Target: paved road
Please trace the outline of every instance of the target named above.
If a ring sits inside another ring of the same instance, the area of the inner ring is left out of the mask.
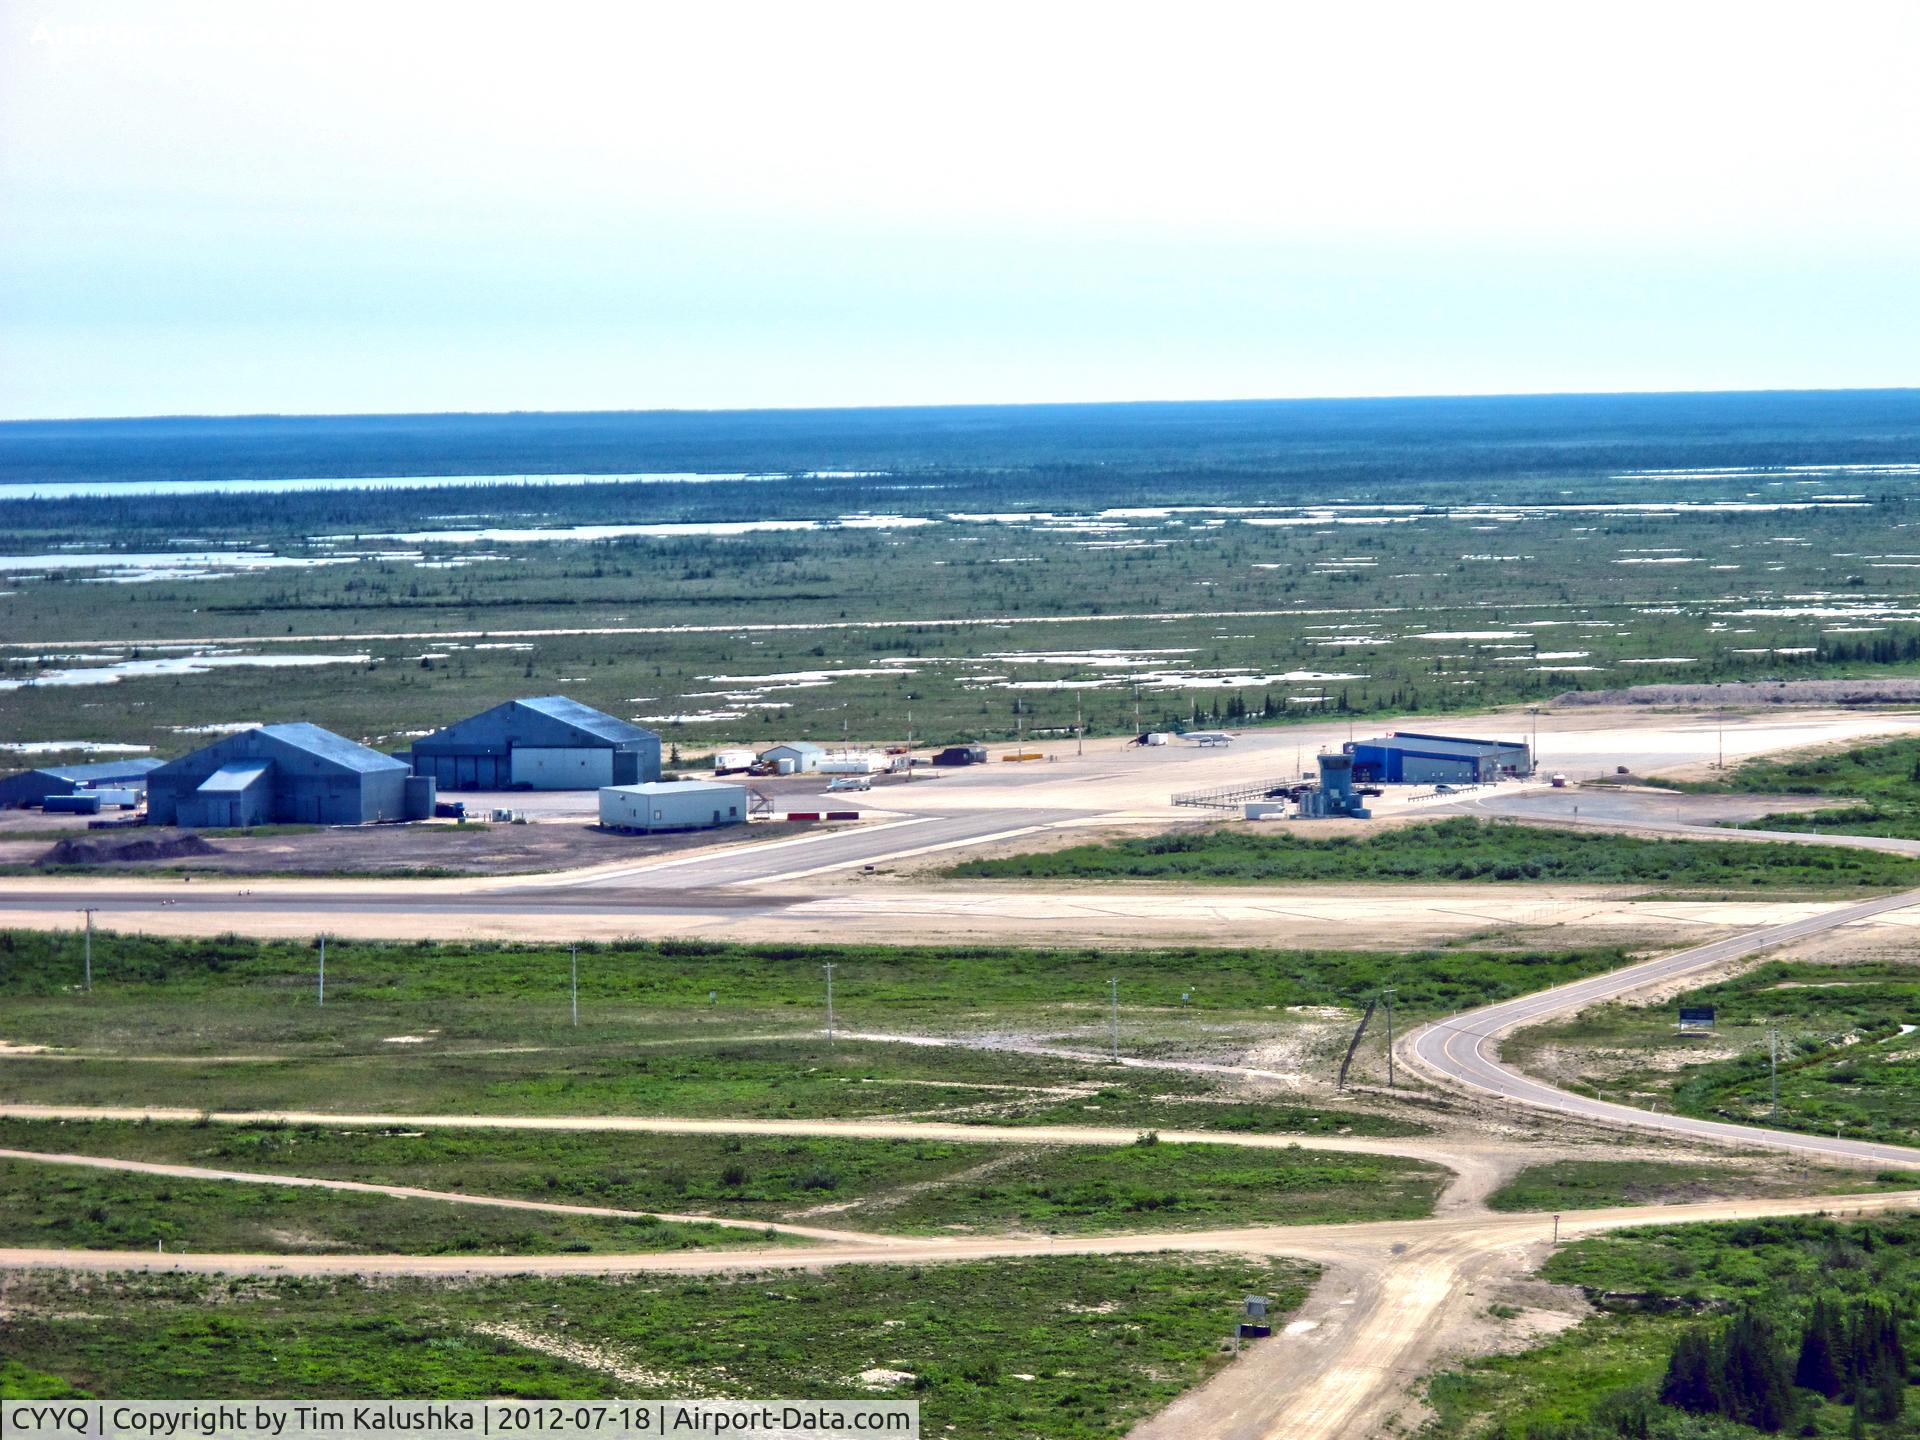
[[[1088,811],[1057,808],[1021,808],[910,816],[776,841],[691,853],[631,866],[541,876],[443,881],[275,881],[221,876],[184,884],[157,877],[120,876],[100,881],[10,881],[0,886],[0,915],[68,911],[81,904],[99,907],[106,918],[164,912],[178,917],[204,911],[228,915],[388,915],[399,917],[569,916],[768,917],[819,897],[801,882],[816,875],[1038,831],[1088,815]]]
[[[1416,1066],[1436,1078],[1511,1101],[1603,1123],[1715,1142],[1762,1145],[1855,1163],[1920,1164],[1920,1149],[1865,1141],[1802,1134],[1659,1113],[1584,1097],[1558,1088],[1505,1065],[1498,1057],[1498,1039],[1514,1029],[1606,1002],[1657,983],[1683,978],[1737,959],[1894,910],[1920,905],[1920,889],[1865,901],[1670,954],[1605,974],[1450,1017],[1413,1031],[1400,1047]]]

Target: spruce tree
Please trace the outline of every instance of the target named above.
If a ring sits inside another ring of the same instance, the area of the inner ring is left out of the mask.
[[[1842,1371],[1841,1343],[1834,1309],[1823,1295],[1816,1298],[1802,1337],[1795,1370],[1794,1383],[1831,1399],[1837,1398],[1845,1387]]]
[[[1713,1374],[1714,1366],[1713,1347],[1705,1331],[1695,1327],[1682,1334],[1671,1356],[1667,1373],[1660,1392],[1660,1399],[1665,1404],[1699,1414],[1709,1413],[1717,1409]]]
[[[1719,1412],[1762,1431],[1778,1432],[1790,1421],[1797,1407],[1792,1391],[1791,1371],[1772,1322],[1763,1314],[1744,1308],[1728,1327],[1714,1357],[1717,1371],[1715,1388]]]

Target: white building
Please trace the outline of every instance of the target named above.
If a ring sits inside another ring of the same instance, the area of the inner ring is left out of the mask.
[[[744,785],[713,781],[679,781],[605,787],[599,790],[600,823],[605,828],[631,832],[701,829],[744,823],[747,817],[747,791]]]
[[[802,773],[816,771],[827,754],[823,747],[811,742],[800,741],[780,744],[761,752],[760,759],[778,766],[782,760],[790,762],[791,772],[782,767],[782,773]]]
[[[820,774],[837,775],[869,775],[885,773],[891,768],[891,758],[880,752],[849,751],[822,757],[814,767]]]

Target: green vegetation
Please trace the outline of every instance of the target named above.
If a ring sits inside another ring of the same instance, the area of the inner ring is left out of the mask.
[[[661,1114],[759,1116],[906,1114],[1005,1123],[1041,1120],[1335,1133],[1408,1133],[1418,1127],[1355,1110],[1217,1103],[1222,1087],[1212,1078],[1016,1052],[824,1039],[820,964],[834,960],[839,1018],[844,1032],[1032,1034],[1070,1044],[1104,1036],[1107,977],[1119,976],[1123,1051],[1146,1056],[1270,1033],[1291,1006],[1352,1006],[1392,978],[1410,1015],[1460,1009],[1624,965],[1622,950],[1448,950],[1409,956],[1369,952],[1196,949],[1131,951],[769,946],[673,942],[582,947],[580,1027],[568,1024],[566,950],[524,945],[330,942],[327,1006],[311,1004],[316,954],[308,942],[96,936],[92,995],[79,991],[77,942],[70,936],[0,931],[0,995],[6,996],[8,1042],[59,1047],[60,1056],[15,1055],[6,1065],[0,1092],[13,1101],[383,1113]]]
[[[1242,1295],[1266,1293],[1280,1318],[1299,1306],[1313,1271],[1294,1262],[1208,1257],[1118,1259],[1069,1257],[905,1268],[881,1265],[720,1277],[357,1283],[345,1280],[27,1274],[9,1280],[9,1325],[0,1331],[0,1386],[67,1384],[99,1396],[180,1397],[691,1397],[719,1391],[744,1398],[905,1396],[920,1401],[926,1434],[1069,1440],[1115,1435],[1220,1367]],[[896,1387],[874,1390],[860,1376],[881,1368],[905,1373]],[[521,1343],[563,1340],[580,1359],[563,1359]]]
[[[1079,1147],[986,1145],[906,1140],[447,1129],[367,1131],[303,1126],[0,1120],[0,1148],[109,1157],[235,1171],[357,1181],[510,1198],[739,1219],[797,1220],[822,1203],[835,1207],[819,1224],[894,1231],[1029,1228],[1084,1231],[1212,1224],[1257,1212],[1264,1223],[1308,1223],[1347,1218],[1392,1219],[1427,1214],[1447,1174],[1436,1166],[1388,1157],[1350,1156],[1303,1149],[1166,1143]],[[351,1248],[472,1250],[482,1246],[446,1237],[476,1219],[488,1250],[516,1248],[501,1235],[547,1222],[520,1212],[205,1181],[184,1182],[0,1161],[0,1199],[17,1199],[18,1209],[0,1235],[44,1236],[18,1243],[150,1246],[156,1240],[189,1240],[195,1249],[286,1249],[284,1231],[313,1207],[309,1238]],[[673,1244],[681,1227],[658,1225],[623,1249]],[[587,1221],[584,1237],[628,1237],[628,1221]],[[570,1230],[550,1245],[531,1240],[527,1250],[579,1248]]]
[[[1709,1164],[1631,1160],[1615,1161],[1563,1160],[1525,1167],[1486,1198],[1488,1207],[1497,1211],[1560,1211],[1660,1203],[1684,1203],[1713,1198],[1820,1193],[1859,1193],[1877,1189],[1920,1189],[1920,1172],[1887,1171],[1876,1174],[1824,1168],[1804,1173],[1772,1162],[1743,1166],[1722,1160]]]
[[[410,1254],[624,1252],[767,1243],[780,1237],[729,1228],[610,1217],[572,1216],[312,1189],[110,1172],[16,1160],[0,1160],[0,1245],[83,1249],[254,1252],[349,1251]]]
[[[1431,1213],[1433,1200],[1449,1176],[1441,1167],[1396,1158],[1337,1154],[1298,1149],[1272,1150],[1159,1143],[1150,1134],[1132,1146],[1103,1150],[1079,1147],[1040,1154],[1017,1152],[986,1173],[943,1191],[925,1191],[885,1210],[886,1224],[915,1229],[996,1229],[1016,1226],[1080,1232],[1120,1228],[1177,1228],[1190,1225],[1323,1223],[1414,1218]]]
[[[681,454],[691,470],[770,468],[780,482],[554,484],[6,501],[0,515],[14,553],[256,548],[312,564],[125,585],[64,567],[19,574],[0,623],[7,679],[30,680],[81,653],[135,658],[160,641],[233,640],[229,650],[345,657],[330,665],[131,677],[74,732],[71,690],[50,684],[7,692],[11,736],[137,742],[171,754],[195,743],[180,728],[246,718],[316,721],[363,740],[393,742],[519,693],[560,688],[620,716],[702,716],[663,726],[684,748],[800,735],[898,737],[911,707],[917,732],[944,741],[1066,733],[1080,707],[1095,734],[1146,726],[1468,710],[1618,683],[1914,673],[1920,630],[1905,621],[1904,575],[1864,559],[1920,514],[1911,476],[1671,474],[1673,466],[1912,460],[1911,417],[1854,424],[1662,424],[1624,441],[1612,417],[1566,417],[1581,402],[1556,399],[1518,423],[1466,428],[1428,416],[1313,423],[1250,421],[1248,411],[1181,407],[1187,419],[1146,421],[1136,412],[934,417],[876,447],[859,417],[811,417],[814,433],[778,441],[606,442],[544,433],[535,418],[471,420],[488,438],[451,447],[331,433],[262,451],[210,434],[88,446],[61,461],[41,438],[0,453],[0,468],[19,479],[437,473],[634,472]],[[766,520],[827,521],[818,531],[525,538],[546,527]],[[1261,524],[1308,514],[1185,513],[1163,506],[1312,506],[1395,504],[1391,525]],[[1872,637],[1826,633],[1836,621],[1757,596],[1823,593],[1825,612],[1857,605]],[[777,696],[731,677],[841,672]],[[1148,645],[1154,667],[1113,667],[1091,652]],[[930,522],[876,530],[831,523],[862,511]],[[1824,504],[1813,487],[1861,483],[1860,501]],[[1767,502],[1795,504],[1790,546]],[[1065,681],[1074,691],[1013,688],[1024,678]],[[814,463],[875,475],[807,475]],[[523,533],[500,540],[475,531],[492,523]],[[1042,445],[1007,430],[1050,430]]]
[[[1780,1431],[1820,1436],[1860,1435],[1856,1423],[1870,1423],[1869,1434],[1906,1435],[1896,1419],[1912,1390],[1903,1359],[1920,1341],[1914,1317],[1920,1298],[1920,1217],[1848,1224],[1810,1217],[1713,1225],[1647,1227],[1578,1242],[1556,1253],[1540,1273],[1548,1280],[1580,1285],[1603,1312],[1534,1350],[1475,1361],[1432,1379],[1433,1437],[1496,1437],[1500,1440],[1731,1440]],[[1803,1365],[1810,1333],[1817,1353],[1824,1342],[1831,1364]]]
[[[1727,792],[1813,796],[1856,802],[1830,809],[1770,814],[1746,823],[1741,828],[1913,838],[1920,838],[1920,737],[1743,762],[1718,781],[1688,783],[1684,788],[1698,792]]]
[[[1385,882],[1529,882],[1655,884],[1680,888],[1895,888],[1920,884],[1920,860],[1871,852],[1780,843],[1651,839],[1596,831],[1568,830],[1460,817],[1384,830],[1365,836],[1309,838],[1267,827],[1213,827],[1007,857],[961,862],[946,873],[967,878],[1168,879],[1186,883],[1257,884],[1308,881]]]
[[[1775,960],[1728,981],[1694,990],[1655,1007],[1601,1005],[1561,1023],[1525,1030],[1508,1042],[1507,1053],[1524,1067],[1537,1066],[1548,1049],[1575,1088],[1700,1116],[1905,1144],[1920,1142],[1920,1030],[1920,966],[1876,961],[1843,966]],[[1718,1026],[1713,1036],[1682,1036],[1674,1026],[1677,1005],[1714,1005]],[[1779,1030],[1779,1114],[1772,1114],[1768,1029]]]

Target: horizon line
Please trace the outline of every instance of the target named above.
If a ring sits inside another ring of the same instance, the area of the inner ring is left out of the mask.
[[[814,405],[735,405],[565,409],[536,408],[427,410],[417,409],[323,411],[191,411],[146,414],[0,416],[0,425],[133,424],[163,421],[211,421],[586,416],[693,416],[899,412],[926,410],[1022,410],[1200,405],[1272,405],[1409,401],[1592,399],[1643,399],[1711,396],[1920,395],[1920,384],[1869,386],[1801,386],[1693,389],[1488,391],[1193,397],[1146,397],[1093,400],[944,401]]]

